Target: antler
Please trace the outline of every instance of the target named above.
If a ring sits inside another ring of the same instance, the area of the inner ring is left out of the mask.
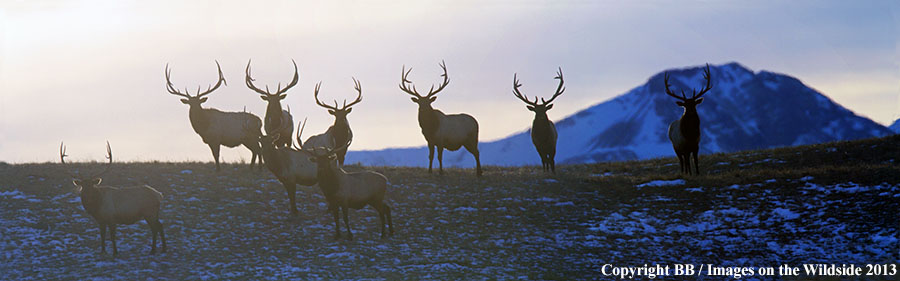
[[[443,74],[439,76],[443,77],[443,81],[439,87],[436,90],[433,85],[426,96],[421,96],[416,90],[415,86],[412,82],[407,79],[409,73],[413,69],[405,70],[405,64],[403,67],[400,86],[400,89],[406,92],[419,98],[428,98],[433,96],[437,94],[445,88],[449,83],[449,79],[447,69],[444,60],[438,65],[443,69]],[[411,90],[405,85],[408,84],[413,85]]]
[[[513,90],[513,94],[518,98],[527,104],[533,106],[537,106],[537,97],[535,97],[535,101],[533,102],[529,101],[528,98],[519,91],[518,87],[523,86],[519,82],[517,78],[517,73],[514,73]]]
[[[113,159],[111,150],[109,142],[107,140],[107,154],[106,158],[110,160],[105,170],[95,175],[93,175],[89,178],[96,178],[104,174],[109,171],[112,166]],[[66,148],[63,142],[61,142],[60,147],[60,162],[65,165],[69,164],[65,162],[64,158],[68,156],[66,153]],[[72,177],[76,177],[76,175],[71,173],[67,171],[68,174]]]
[[[557,73],[557,76],[553,79],[557,79],[559,80],[559,84],[557,89],[555,93],[550,99],[551,100],[545,100],[541,98],[543,104],[545,105],[550,103],[551,102],[565,91],[563,75],[562,71],[560,66]]]
[[[227,81],[225,79],[221,69],[220,64],[216,60],[217,69],[219,77],[218,81],[214,86],[210,85],[207,90],[201,93],[201,88],[198,84],[197,95],[193,96],[198,98],[209,94],[214,91],[218,88],[223,84],[227,85]],[[192,98],[189,94],[183,93],[179,91],[175,88],[170,80],[170,69],[167,63],[165,72],[166,80],[167,84],[166,85],[167,91],[171,94],[180,96],[188,98]]]
[[[305,128],[305,123],[306,125],[307,118],[304,118],[302,127],[298,123],[298,131],[296,137],[297,143],[296,141],[295,148],[295,149],[300,150],[302,150],[303,149],[301,137],[303,129]]]
[[[64,159],[64,158],[68,156],[69,155],[65,154],[66,149],[63,142],[61,142],[60,147],[60,158],[61,162],[64,166],[68,166]],[[71,177],[75,178],[77,176],[71,172],[67,170],[66,169],[66,173]]]
[[[268,96],[276,96],[281,94],[285,92],[289,89],[293,87],[298,83],[299,79],[299,75],[298,68],[295,61],[292,58],[292,61],[295,71],[292,81],[288,84],[282,90],[280,81],[275,94],[271,94],[267,85],[265,90],[260,89],[253,85],[252,81],[257,81],[251,77],[251,73],[250,68],[251,60],[248,60],[248,64],[245,70],[246,75],[245,82],[246,86],[252,90],[260,94]]]
[[[314,91],[314,95],[317,105],[328,109],[337,111],[340,110],[345,110],[350,107],[362,101],[362,90],[359,81],[352,77],[354,84],[354,88],[358,93],[357,98],[349,104],[347,104],[347,100],[345,99],[342,106],[338,108],[337,100],[334,100],[335,105],[333,106],[328,105],[322,102],[318,99],[318,95],[320,87],[321,81],[317,84]]]
[[[109,171],[112,166],[113,159],[112,156],[111,148],[109,143],[107,140],[107,154],[106,158],[109,160],[107,165],[106,169],[98,174],[94,175],[93,178],[96,178],[104,174]]]
[[[699,98],[711,89],[712,86],[711,83],[709,64],[707,62],[704,72],[704,79],[706,80],[706,84],[704,88],[698,93],[694,92],[691,99],[695,99]]]
[[[670,85],[668,82],[668,78],[669,78],[667,71],[664,75],[665,92],[669,95],[680,100],[686,100],[688,99],[684,96],[684,92],[682,90],[682,96],[680,97],[676,95],[669,89]]]

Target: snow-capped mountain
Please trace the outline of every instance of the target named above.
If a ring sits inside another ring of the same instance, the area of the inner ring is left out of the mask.
[[[890,130],[897,134],[900,134],[900,119],[897,119],[888,127]]]
[[[711,66],[713,89],[704,95],[704,102],[698,106],[702,133],[700,154],[809,144],[883,136],[893,133],[889,129],[866,118],[857,115],[792,77],[766,71],[754,72],[737,63]],[[663,71],[652,77],[645,83],[614,99],[597,104],[556,122],[558,132],[557,163],[589,163],[607,161],[632,160],[675,156],[666,134],[669,123],[679,118],[684,110],[675,104],[675,100],[664,93]],[[530,131],[526,130],[497,141],[484,142],[479,145],[482,165],[540,165],[540,160],[531,142]],[[348,163],[361,163],[365,165],[427,166],[427,147],[403,148],[372,151],[350,151],[347,156]],[[702,66],[668,70],[672,89],[685,89],[698,88],[704,83]],[[474,167],[473,157],[462,149],[454,152],[444,151],[444,165],[448,167]]]

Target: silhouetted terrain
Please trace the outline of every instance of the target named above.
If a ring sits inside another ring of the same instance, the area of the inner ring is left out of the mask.
[[[290,217],[283,188],[267,171],[250,171],[245,164],[226,164],[218,175],[212,163],[117,163],[102,183],[110,185],[150,184],[164,194],[161,217],[169,240],[169,253],[148,256],[150,236],[146,224],[119,227],[119,259],[100,253],[98,227],[85,212],[60,164],[0,164],[0,271],[7,280],[82,279],[153,280],[326,278],[335,279],[370,277],[392,279],[603,279],[598,270],[605,263],[635,266],[647,263],[710,263],[723,266],[776,266],[786,263],[895,263],[899,261],[900,159],[900,135],[883,138],[728,154],[700,155],[702,176],[681,178],[674,157],[643,161],[558,166],[555,178],[539,172],[540,167],[485,167],[485,177],[477,180],[471,170],[448,169],[446,176],[428,175],[425,169],[400,167],[365,167],[385,174],[391,182],[387,201],[394,208],[395,237],[380,240],[375,212],[371,209],[350,212],[355,241],[333,241],[333,222],[317,187],[302,187],[298,194],[300,216]],[[100,169],[102,163],[73,165],[82,169]]]

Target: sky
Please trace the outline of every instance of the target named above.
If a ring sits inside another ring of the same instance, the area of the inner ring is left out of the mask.
[[[555,72],[558,66],[563,70],[567,89],[548,114],[552,120],[559,120],[589,106],[613,98],[645,82],[652,75],[666,69],[736,61],[756,71],[765,70],[792,75],[851,110],[886,126],[900,115],[900,5],[894,1],[8,1],[0,0],[0,161],[12,163],[58,161],[58,145],[65,140],[71,161],[103,161],[105,140],[111,143],[117,161],[212,161],[211,152],[190,127],[187,106],[165,91],[164,68],[169,63],[175,87],[196,89],[216,82],[215,60],[220,63],[228,84],[209,95],[205,106],[227,111],[248,111],[263,117],[266,103],[244,85],[244,69],[251,58],[256,86],[286,84],[293,74],[292,59],[298,63],[300,80],[282,103],[290,106],[295,122],[308,118],[303,138],[325,131],[334,118],[313,102],[313,87],[321,80],[321,100],[354,99],[352,76],[360,80],[364,98],[348,116],[354,135],[353,150],[426,145],[416,119],[417,106],[397,87],[402,66],[414,67],[409,78],[421,89],[440,82],[438,62],[445,60],[451,82],[433,105],[447,114],[465,112],[479,120],[481,141],[495,140],[528,129],[534,116],[511,93],[512,75],[517,72],[525,94],[549,97],[556,88]],[[221,159],[226,162],[250,162],[249,150],[242,148],[223,149]]]

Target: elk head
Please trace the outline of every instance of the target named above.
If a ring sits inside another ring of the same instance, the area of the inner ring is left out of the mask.
[[[526,108],[531,111],[535,112],[536,119],[548,119],[545,111],[552,109],[552,105],[551,102],[565,91],[563,75],[560,67],[555,78],[559,80],[559,84],[555,93],[548,101],[543,98],[538,103],[538,98],[536,95],[533,102],[531,101],[519,91],[519,87],[523,85],[518,82],[517,74],[514,74],[513,89],[513,94],[518,98],[527,104]]]
[[[166,85],[167,91],[171,94],[183,97],[185,98],[180,100],[182,103],[190,105],[191,108],[200,108],[201,104],[207,101],[206,95],[210,94],[223,84],[228,85],[221,70],[219,63],[216,60],[219,78],[216,84],[209,86],[206,91],[202,92],[199,85],[195,96],[191,96],[187,88],[185,88],[185,92],[181,92],[175,88],[170,80],[170,70],[167,63],[165,73],[167,85]]]
[[[696,114],[696,106],[700,104],[703,100],[702,96],[711,89],[712,85],[711,86],[710,71],[708,63],[704,71],[703,77],[706,81],[706,86],[699,91],[692,89],[692,95],[689,99],[682,88],[681,92],[681,96],[676,95],[674,92],[669,89],[670,85],[668,82],[669,75],[666,72],[664,75],[665,93],[679,100],[675,102],[678,105],[685,108],[686,113],[692,113]]]
[[[342,151],[346,150],[352,142],[352,138],[343,145],[334,149],[326,147],[314,147],[310,149],[303,149],[306,151],[312,156],[308,159],[312,162],[316,163],[318,167],[326,167],[337,168],[337,154]]]
[[[248,59],[248,64],[245,71],[246,75],[245,82],[248,88],[260,94],[261,99],[268,102],[266,118],[280,118],[281,114],[281,105],[280,101],[287,97],[286,96],[285,92],[297,84],[299,79],[298,67],[293,59],[292,61],[295,71],[292,81],[287,84],[284,88],[281,88],[281,83],[279,82],[275,94],[271,93],[267,85],[265,86],[265,90],[256,87],[252,82],[256,80],[251,77],[250,62]],[[270,122],[278,120],[266,120]]]
[[[439,87],[436,90],[433,84],[427,95],[423,96],[418,93],[414,84],[409,80],[407,78],[412,69],[406,70],[404,64],[401,74],[401,82],[399,86],[401,90],[413,96],[411,100],[419,105],[419,110],[432,109],[431,103],[436,100],[436,95],[449,84],[449,80],[445,63],[442,61],[439,65],[443,71],[442,78],[443,76],[443,81]]]
[[[76,192],[81,193],[83,189],[89,189],[96,188],[100,184],[102,180],[100,177],[101,176],[110,170],[113,161],[111,149],[108,140],[107,142],[107,154],[106,158],[109,160],[106,168],[102,172],[85,176],[81,176],[80,174],[76,173],[67,172],[69,176],[73,177],[73,183],[76,187]],[[63,166],[68,166],[64,159],[64,158],[68,156],[65,152],[66,152],[66,148],[62,142],[60,148],[60,159]]]
[[[358,80],[352,78],[354,84],[354,88],[358,94],[357,98],[348,105],[346,98],[343,102],[343,106],[339,107],[337,100],[334,100],[334,106],[329,105],[320,101],[318,98],[318,94],[321,86],[321,82],[317,83],[314,92],[314,97],[317,105],[327,109],[329,114],[333,115],[335,118],[335,125],[348,123],[346,117],[352,110],[351,106],[352,106],[362,101],[362,93],[361,86]]]

